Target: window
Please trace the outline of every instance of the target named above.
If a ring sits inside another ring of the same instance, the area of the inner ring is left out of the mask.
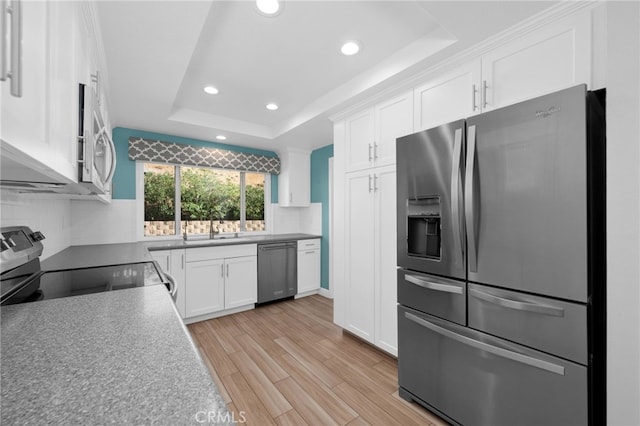
[[[266,174],[186,166],[174,166],[162,164],[144,163],[144,237],[179,235],[186,229],[187,234],[209,234],[211,225],[216,233],[257,232],[266,231],[265,205],[268,193],[266,185],[269,181]]]

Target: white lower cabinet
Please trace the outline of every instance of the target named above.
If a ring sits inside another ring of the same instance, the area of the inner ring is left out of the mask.
[[[396,212],[395,165],[348,173],[346,177],[345,200],[346,215],[345,226],[347,234],[345,238],[346,247],[345,272],[345,323],[347,330],[395,355],[397,351],[396,243]]]
[[[311,239],[309,240],[302,240],[298,241],[297,265],[297,294],[301,296],[313,294],[318,292],[320,288],[321,260],[321,239]]]
[[[227,310],[255,304],[257,300],[257,247],[254,243],[247,245],[236,245],[221,247],[207,247],[186,249],[185,292],[185,319],[208,315]]]

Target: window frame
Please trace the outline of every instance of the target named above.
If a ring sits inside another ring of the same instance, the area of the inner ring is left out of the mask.
[[[180,182],[181,178],[180,167],[196,167],[206,169],[230,171],[232,169],[220,169],[209,167],[185,165],[137,160],[136,163],[136,208],[137,214],[136,227],[137,241],[152,241],[176,239],[183,239],[183,232],[181,214]],[[174,193],[175,209],[174,220],[176,224],[176,234],[172,235],[148,236],[144,236],[144,164],[160,164],[174,167]],[[245,189],[246,185],[245,178],[245,173],[256,173],[265,175],[264,194],[264,209],[265,231],[244,231],[238,232],[238,235],[263,235],[270,234],[272,225],[271,192],[271,175],[267,173],[239,170],[232,170],[240,173],[240,214],[241,228],[246,225],[246,208]],[[224,233],[221,235],[232,234],[236,233]],[[195,235],[206,235],[204,234],[192,234]]]

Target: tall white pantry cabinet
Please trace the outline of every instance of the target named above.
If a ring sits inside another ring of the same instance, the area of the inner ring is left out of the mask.
[[[346,330],[393,355],[397,355],[397,243],[396,216],[395,141],[398,137],[582,83],[591,84],[591,8],[578,9],[570,12],[560,8],[555,16],[544,15],[520,28],[515,28],[498,39],[482,43],[462,53],[445,65],[440,64],[397,86],[397,91],[381,101],[382,95],[377,95],[370,101],[332,117],[334,125],[334,220],[332,261],[334,270],[334,322]]]

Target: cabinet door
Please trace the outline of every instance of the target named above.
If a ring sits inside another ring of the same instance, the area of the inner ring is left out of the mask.
[[[192,317],[216,312],[224,309],[224,285],[225,271],[223,259],[210,260],[195,262],[189,262],[186,266],[186,293],[185,303],[186,317]]]
[[[371,167],[373,165],[374,121],[374,109],[369,109],[349,118],[345,122],[345,131],[346,147],[345,151],[346,157],[346,171],[356,171]]]
[[[170,273],[176,281],[177,290],[176,301],[175,300],[176,306],[182,318],[186,318],[186,309],[185,305],[186,295],[186,279],[185,275],[186,271],[186,256],[185,249],[170,250]]]
[[[407,92],[386,102],[382,103],[375,108],[375,123],[376,133],[374,143],[373,155],[376,166],[395,164],[395,146],[396,138],[413,133],[413,92]]]
[[[462,118],[480,112],[480,61],[475,61],[449,72],[414,89],[414,118],[415,132],[427,129]]]
[[[77,55],[76,49],[79,19],[78,4],[75,2],[61,1],[50,2],[49,53],[50,72],[49,77],[49,143],[51,151],[48,164],[59,173],[72,180],[77,181],[77,160],[78,115],[79,111],[78,101],[79,91],[76,75],[77,67],[76,61]]]
[[[581,83],[590,84],[591,57],[590,50],[590,15],[586,13],[565,20],[507,44],[484,55],[482,59],[482,73],[484,89],[484,110],[494,109]]]
[[[153,250],[155,251],[150,251],[150,254],[153,259],[158,262],[163,271],[171,273],[171,250],[165,250],[157,251]]]
[[[288,149],[282,156],[282,169],[278,179],[278,187],[279,205],[283,207],[305,207],[310,205],[310,153],[307,151],[300,151],[292,149]]]
[[[345,270],[346,301],[345,320],[347,329],[362,338],[373,343],[374,339],[374,247],[375,240],[374,231],[373,175],[367,170],[347,174],[345,195],[346,217],[345,223],[346,237],[346,249]]]
[[[375,269],[375,344],[393,355],[397,355],[397,290],[396,230],[395,226],[396,220],[396,174],[394,165],[375,169],[375,183],[374,187],[375,193],[375,255],[372,265]]]
[[[319,247],[314,249],[304,250],[298,251],[298,265],[297,269],[298,275],[297,279],[298,285],[298,294],[319,290],[320,286],[320,267],[321,259]]]
[[[47,134],[48,111],[47,106],[47,77],[49,73],[48,37],[49,19],[49,11],[53,2],[21,1],[21,50],[22,61],[21,78],[22,93],[20,98],[11,95],[10,87],[12,83],[10,79],[0,83],[1,99],[1,124],[0,137],[4,143],[8,143],[43,163],[48,164],[49,148]],[[15,40],[6,40],[7,45],[15,44]]]
[[[225,290],[224,294],[225,304],[225,309],[230,309],[236,307],[257,303],[257,256],[242,257],[225,259]]]

